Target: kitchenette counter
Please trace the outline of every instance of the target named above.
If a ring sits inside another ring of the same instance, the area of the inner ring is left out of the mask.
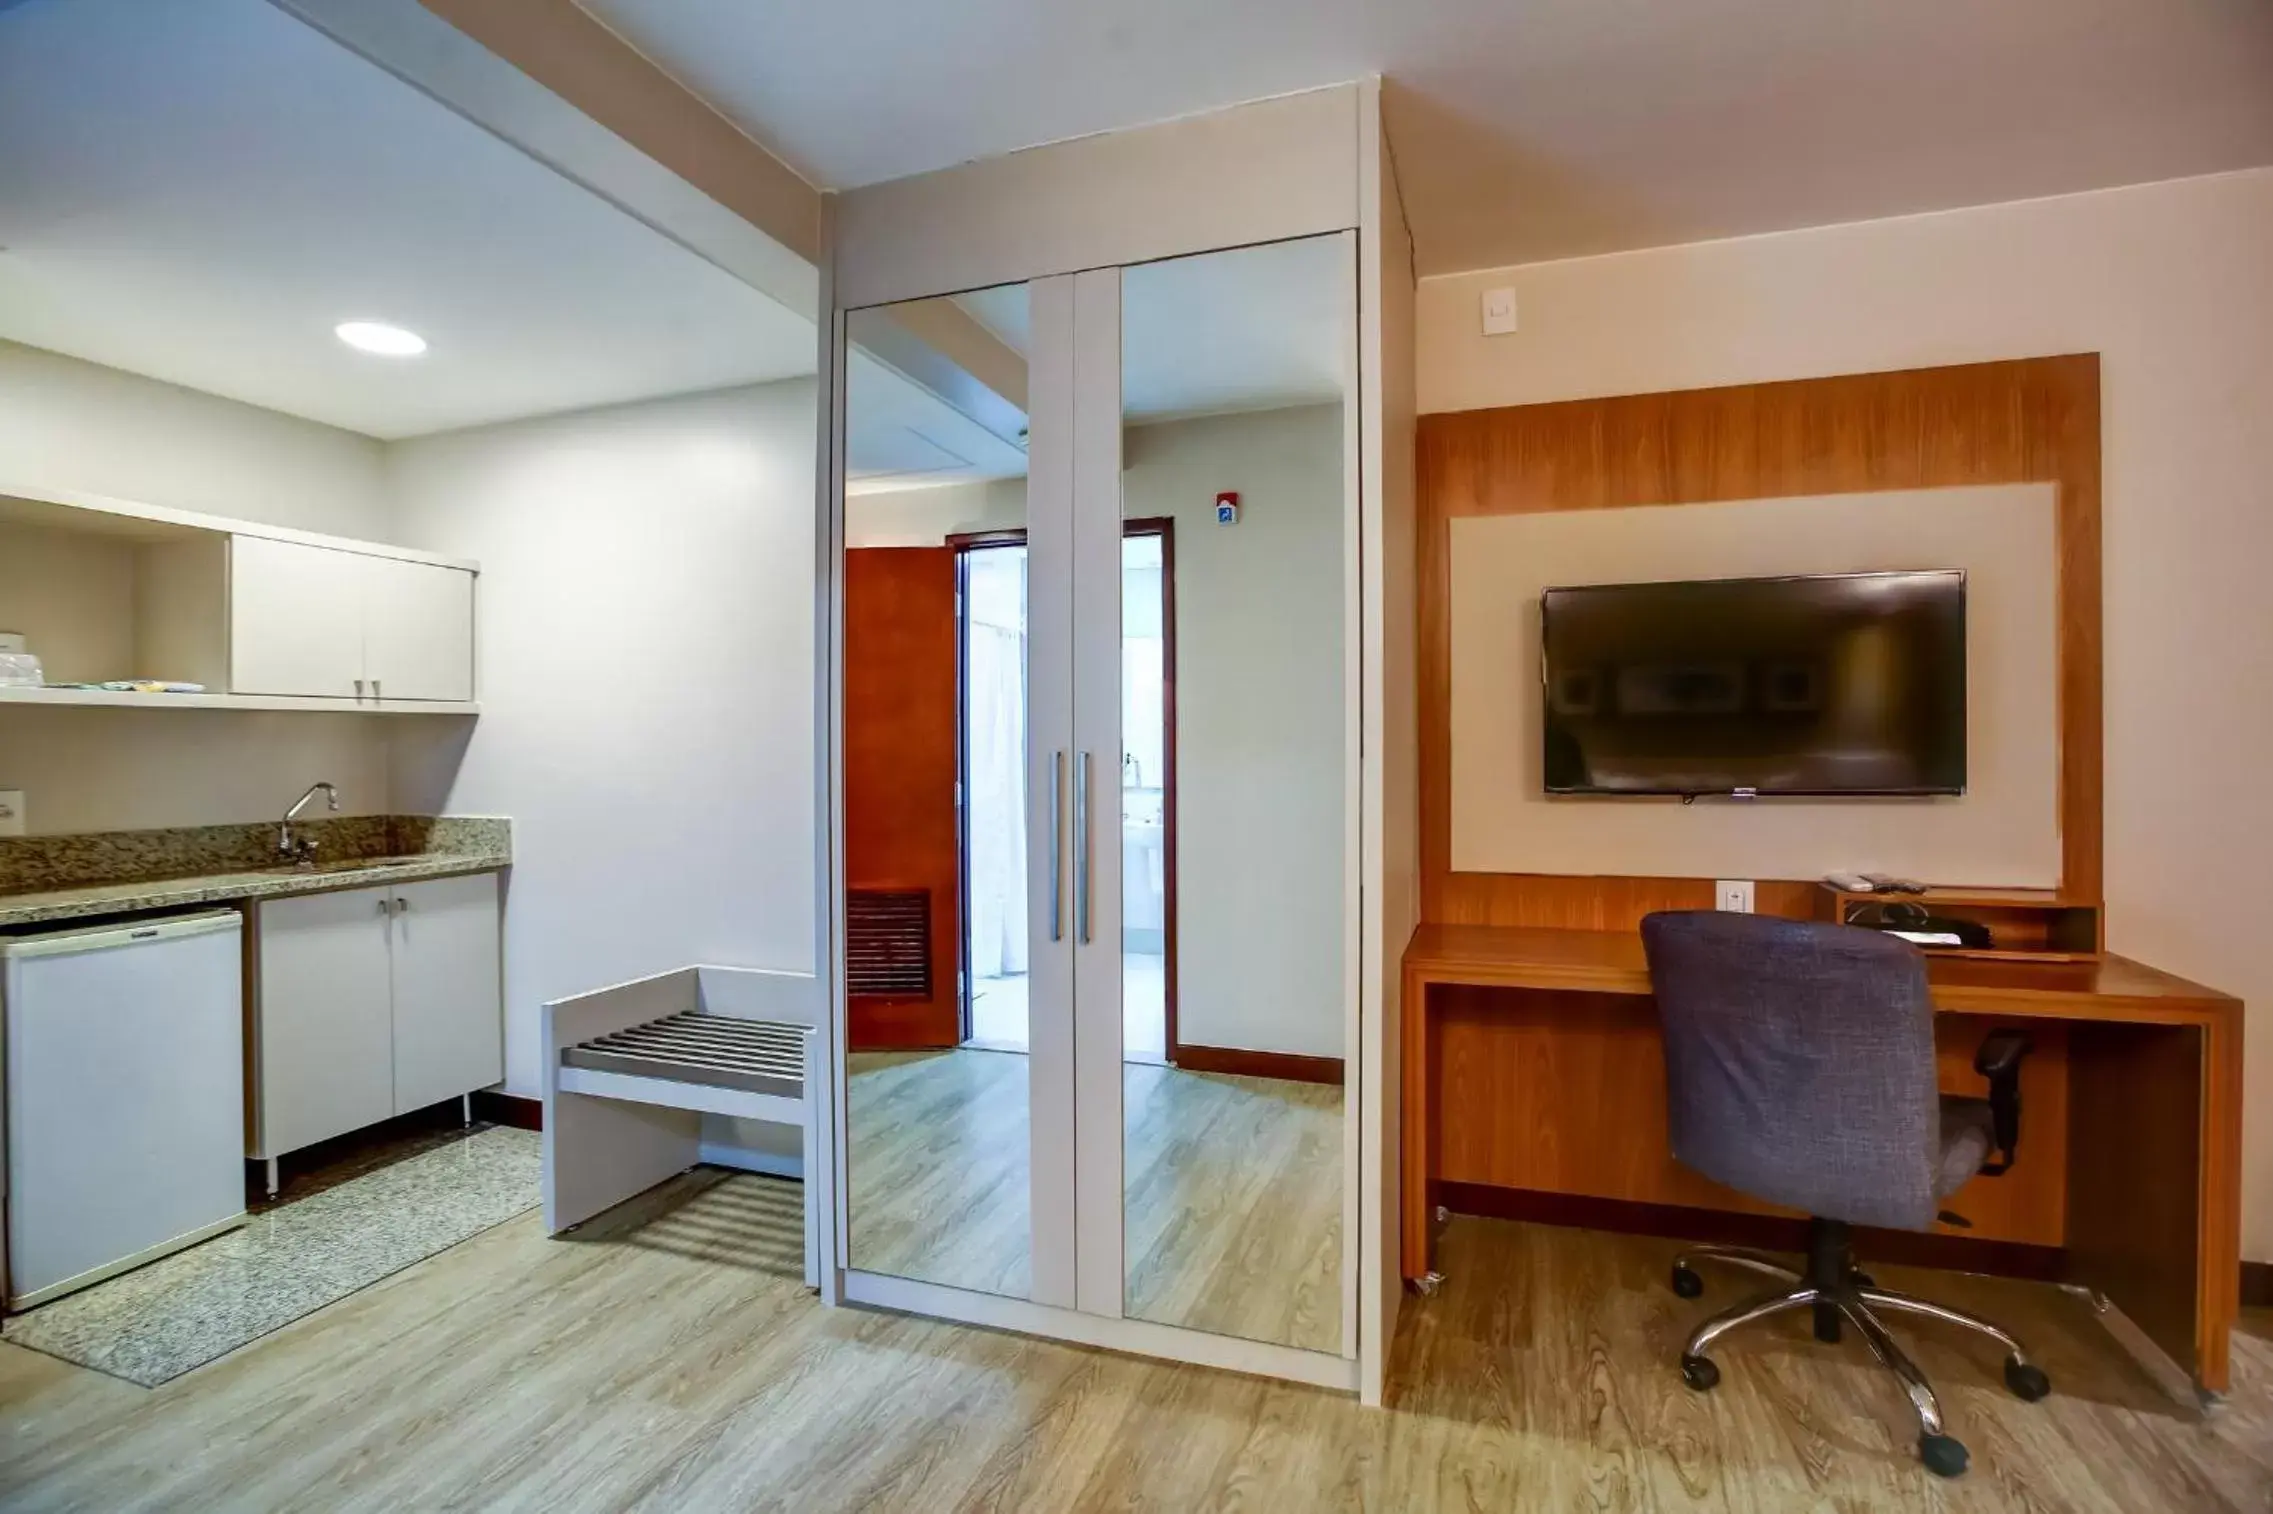
[[[0,928],[187,906],[271,898],[500,870],[511,864],[510,821],[494,817],[381,817],[312,821],[304,829],[318,842],[320,862],[308,868],[262,864],[276,832],[273,825],[211,827],[0,841]]]

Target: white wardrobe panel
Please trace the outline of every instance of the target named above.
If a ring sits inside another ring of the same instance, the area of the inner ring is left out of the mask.
[[[1122,752],[1121,270],[1110,268],[1082,273],[1075,280],[1073,584],[1076,619],[1072,636],[1076,807],[1081,823],[1076,827],[1075,1062],[1073,1092],[1080,1180],[1077,1221],[1078,1307],[1087,1313],[1120,1317],[1125,1293],[1123,1151]]]
[[[1127,131],[1080,138],[847,192],[835,204],[835,295],[847,309],[1031,278],[1345,229],[1358,224],[1357,134],[1360,87],[1346,83]]]
[[[1074,942],[1076,930],[1072,844],[1073,753],[1073,591],[1074,409],[1071,371],[1074,351],[1076,280],[1047,277],[1030,285],[1028,533],[1028,644],[1029,792],[1036,812],[1028,814],[1030,929],[1028,1070],[1033,1138],[1030,1171],[1033,1236],[1032,1302],[1066,1308],[1076,1305],[1075,1241],[1076,1147],[1074,1132]]]

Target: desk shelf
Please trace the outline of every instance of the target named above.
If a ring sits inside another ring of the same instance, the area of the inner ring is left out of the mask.
[[[1817,919],[1853,924],[1864,911],[1899,904],[1913,904],[1933,915],[1978,923],[1988,929],[1994,944],[1986,948],[1923,948],[1930,957],[2038,963],[2096,962],[2103,954],[2102,912],[2099,903],[2061,895],[2057,891],[1987,888],[1938,888],[1915,894],[1858,893],[1824,885],[1817,891]]]

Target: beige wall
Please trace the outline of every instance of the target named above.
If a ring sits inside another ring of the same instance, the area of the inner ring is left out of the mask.
[[[382,444],[366,436],[51,352],[0,340],[0,483],[43,485],[302,529],[386,541],[388,515],[381,473]]]
[[[2273,750],[2273,599],[2263,586],[2273,538],[2273,169],[2067,197],[1432,279],[1421,284],[1419,347],[1421,408],[1447,410],[2084,351],[2103,355],[2107,896],[2111,947],[2251,999],[2243,1253],[2273,1259],[2273,955],[2263,945],[2264,858],[2273,854],[2273,803],[2264,792],[2266,753]],[[1518,291],[1520,333],[1488,340],[1479,335],[1478,296],[1498,284]]]
[[[845,507],[845,544],[849,548],[939,546],[951,535],[1027,527],[1026,479],[1012,478],[848,495]]]
[[[29,650],[40,658],[47,682],[96,682],[132,676],[169,676],[134,668],[136,544],[127,538],[61,530],[0,520],[0,630],[25,636]]]
[[[505,971],[507,1090],[532,1097],[539,1091],[538,1018],[544,1001],[696,963],[811,971],[813,947],[812,594],[815,382],[803,378],[485,427],[393,443],[388,466],[403,543],[482,563],[478,646],[483,714],[474,723],[391,719],[393,789],[404,810],[511,815],[518,866],[508,901]]]
[[[0,478],[368,539],[391,540],[378,442],[363,436],[41,350],[0,341]],[[388,800],[385,738],[374,720],[355,716],[11,707],[0,711],[0,787],[25,791],[28,829],[36,835],[273,819],[309,782],[325,778],[340,784],[344,810],[381,813]],[[51,570],[76,559],[90,590],[99,582],[103,549],[81,550],[50,540],[42,556]],[[0,568],[0,628],[9,628],[10,605],[30,606],[37,584],[16,583]],[[74,659],[66,657],[52,676],[73,678]],[[64,628],[43,608],[42,623]]]
[[[2030,484],[1649,507],[1466,517],[1451,522],[1451,650],[1452,868],[1462,871],[1808,880],[1833,870],[1882,871],[1954,885],[2056,888],[2060,878],[2054,487]],[[1543,790],[1540,600],[1546,587],[1706,578],[1955,568],[1966,573],[1966,793],[1935,798],[1787,798],[1761,802],[1550,796]]]

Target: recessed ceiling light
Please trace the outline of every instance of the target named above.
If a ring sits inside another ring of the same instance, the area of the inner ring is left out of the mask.
[[[335,333],[344,343],[363,351],[387,356],[406,357],[423,353],[427,347],[426,341],[417,334],[406,329],[384,323],[368,321],[348,321],[335,326]]]

